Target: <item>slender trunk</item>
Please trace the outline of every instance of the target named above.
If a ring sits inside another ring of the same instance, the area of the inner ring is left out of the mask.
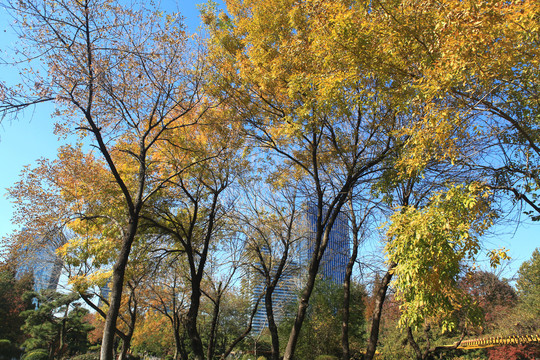
[[[122,337],[122,341],[121,352],[118,360],[125,360],[128,352],[130,349],[131,342],[133,335],[136,321],[137,317],[137,302],[133,300],[133,309],[129,308],[130,320],[128,326],[128,330],[126,334]],[[133,293],[130,295],[133,296],[130,300],[130,304],[135,294]],[[131,289],[133,292],[134,290],[132,287]]]
[[[126,338],[122,340],[122,342],[120,354],[118,358],[118,360],[126,360],[127,354],[130,348],[131,337],[126,337]]]
[[[422,360],[423,358],[422,352],[419,346],[416,342],[412,333],[412,331],[411,327],[407,327],[407,337],[409,345],[412,347],[416,355],[416,359],[418,360]]]
[[[199,310],[201,293],[200,288],[200,281],[198,277],[194,277],[192,281],[192,287],[191,302],[186,319],[186,329],[190,340],[194,358],[194,360],[204,360],[204,351],[202,341],[199,333],[197,327],[197,319]]]
[[[271,360],[279,360],[279,351],[280,353],[279,342],[278,327],[277,327],[274,315],[273,308],[273,301],[272,296],[274,289],[273,287],[268,287],[265,296],[265,308],[267,316],[268,324],[269,331],[271,335]]]
[[[221,298],[221,294],[218,294],[215,302],[210,331],[210,335],[208,343],[207,352],[207,359],[210,360],[212,359],[215,351],[215,339],[216,335],[219,316]],[[221,293],[221,283],[219,291]]]
[[[124,276],[132,244],[135,236],[138,223],[138,217],[136,216],[131,219],[127,230],[124,236],[122,247],[119,255],[113,269],[110,298],[110,304],[105,323],[103,332],[103,336],[100,357],[101,360],[114,360],[114,340],[116,327],[116,323],[119,313],[124,282]]]
[[[344,291],[343,295],[342,332],[341,340],[342,344],[342,360],[350,360],[349,333],[350,305],[350,291],[352,272],[357,257],[358,247],[358,242],[355,238],[355,243],[353,246],[353,252],[351,256],[347,265],[346,270],[345,277],[343,285]]]
[[[59,336],[59,343],[58,354],[59,356],[63,354],[64,342],[66,338],[67,328],[67,321],[69,310],[70,303],[69,302],[66,306],[66,307],[62,321],[62,324]]]
[[[376,294],[374,312],[372,318],[372,324],[370,334],[364,359],[367,360],[372,360],[374,357],[377,345],[378,340],[380,323],[382,314],[382,310],[389,284],[393,275],[393,271],[397,263],[391,263],[388,270],[382,280],[379,288]]]
[[[284,353],[283,360],[292,360],[297,343],[300,335],[300,331],[309,305],[309,300],[314,288],[316,279],[321,261],[329,240],[330,232],[339,213],[345,199],[344,197],[342,202],[340,202],[334,206],[333,213],[326,223],[326,227],[323,226],[321,222],[323,215],[322,204],[317,210],[317,233],[315,237],[314,248],[314,253],[309,266],[307,281],[301,295],[294,323],[290,333],[288,342]],[[344,191],[345,195],[348,192]]]
[[[174,336],[175,342],[175,351],[174,358],[175,360],[179,360],[181,355],[182,355],[181,349],[182,347],[181,340],[179,332],[180,330],[179,326],[176,326],[173,321]]]

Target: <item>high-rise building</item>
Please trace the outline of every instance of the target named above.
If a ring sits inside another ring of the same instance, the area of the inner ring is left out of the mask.
[[[299,237],[301,240],[294,244],[289,265],[273,294],[273,304],[275,320],[279,321],[283,318],[286,310],[285,306],[296,299],[300,290],[313,254],[316,231],[317,209],[315,205],[311,204],[305,208],[304,216],[298,231],[302,233]],[[344,213],[340,213],[337,218],[330,232],[328,244],[320,264],[319,273],[323,279],[339,284],[343,282],[345,278],[346,266],[350,256],[350,250],[348,220]],[[253,330],[258,333],[268,326],[264,300],[262,299],[253,320]],[[257,283],[255,278],[252,297],[253,304],[264,291],[266,286],[261,282]]]
[[[65,237],[60,231],[52,233],[54,235],[45,236],[39,241],[32,245],[32,247],[27,247],[22,250],[19,258],[16,276],[20,278],[23,274],[32,273],[34,280],[34,289],[37,293],[42,290],[56,290],[59,280],[62,267],[62,262],[55,252],[58,247],[65,242]]]
[[[346,214],[340,212],[335,221],[330,232],[328,244],[321,261],[319,270],[319,274],[325,279],[338,284],[343,283],[345,278],[346,266],[350,256],[350,248],[348,220]],[[302,259],[302,263],[307,265],[313,255],[314,247],[314,241],[316,233],[317,209],[315,205],[312,204],[307,207],[305,223],[307,235],[305,239],[304,251],[301,252],[306,257]]]

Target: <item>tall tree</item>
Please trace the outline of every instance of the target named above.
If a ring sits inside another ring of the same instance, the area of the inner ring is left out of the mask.
[[[170,179],[166,188],[161,189],[160,194],[144,214],[145,227],[156,236],[165,237],[169,242],[169,252],[181,254],[186,263],[190,297],[188,310],[185,319],[186,330],[190,339],[192,351],[196,359],[205,359],[204,347],[197,323],[200,310],[203,280],[212,251],[222,236],[229,235],[229,222],[226,220],[234,203],[234,197],[228,191],[246,169],[247,165],[241,154],[243,140],[238,131],[238,124],[230,120],[230,108],[205,109],[205,120],[188,129],[184,128],[177,130],[180,141],[173,139],[162,148],[162,159],[183,174],[180,178]]]
[[[252,293],[261,296],[260,313],[265,315],[271,339],[271,360],[278,360],[280,356],[280,351],[278,327],[279,314],[288,299],[284,297],[276,299],[276,290],[282,289],[284,293],[293,296],[295,284],[292,280],[300,276],[302,271],[301,266],[298,262],[298,250],[302,251],[302,240],[306,240],[307,233],[303,228],[305,216],[298,207],[297,190],[294,182],[284,181],[278,187],[270,185],[255,185],[244,182],[246,188],[244,205],[237,210],[242,233],[245,238],[244,253]]]
[[[22,72],[23,80],[22,86],[6,88],[3,84],[0,108],[3,115],[18,116],[24,108],[45,102],[55,102],[59,118],[57,129],[62,134],[79,134],[99,155],[106,181],[111,181],[115,188],[114,194],[96,194],[101,205],[111,201],[120,203],[120,214],[113,216],[92,207],[97,203],[82,202],[76,212],[80,218],[107,217],[117,229],[121,245],[112,270],[110,304],[105,325],[101,354],[102,359],[112,360],[114,332],[121,302],[125,271],[132,245],[138,231],[140,216],[147,201],[153,197],[166,181],[178,175],[180,171],[156,173],[160,165],[152,151],[172,130],[197,121],[197,115],[191,116],[189,121],[182,120],[199,101],[199,73],[188,68],[187,39],[181,17],[175,14],[165,16],[162,12],[146,8],[144,2],[128,8],[113,0],[53,1],[27,0],[4,5],[17,20],[16,25],[22,43],[18,50],[23,62],[34,59]],[[53,219],[58,224],[63,224],[65,219]],[[69,195],[81,195],[81,190]]]
[[[381,162],[399,143],[392,132],[401,125],[396,98],[386,96],[399,91],[401,84],[376,77],[368,62],[361,63],[351,58],[350,49],[335,39],[334,34],[345,30],[354,16],[365,16],[370,11],[360,4],[351,15],[336,22],[336,18],[350,10],[349,4],[334,2],[307,3],[285,2],[278,6],[262,1],[243,2],[232,1],[227,4],[231,18],[224,14],[218,15],[209,10],[202,14],[212,33],[209,60],[216,66],[215,89],[233,107],[244,123],[244,131],[256,146],[270,154],[268,165],[276,169],[271,181],[278,183],[286,179],[293,179],[297,181],[304,204],[313,204],[316,212],[316,229],[313,235],[313,257],[309,260],[308,273],[298,305],[296,320],[291,330],[284,358],[292,359],[322,258],[327,247],[330,233],[350,190],[363,178],[376,171]],[[369,40],[362,38],[354,46],[365,47]]]

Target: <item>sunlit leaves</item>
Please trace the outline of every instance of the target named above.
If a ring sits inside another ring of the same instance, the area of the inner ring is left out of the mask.
[[[441,321],[444,329],[450,329],[456,325],[452,315],[457,310],[470,305],[464,292],[457,285],[459,277],[470,269],[478,255],[480,248],[479,237],[491,225],[494,215],[490,209],[489,194],[483,186],[473,183],[468,186],[459,185],[449,187],[447,191],[436,194],[428,205],[421,209],[405,207],[391,217],[387,232],[388,240],[386,247],[388,260],[397,263],[394,286],[397,292],[396,296],[401,301],[402,325],[417,326],[430,319]]]

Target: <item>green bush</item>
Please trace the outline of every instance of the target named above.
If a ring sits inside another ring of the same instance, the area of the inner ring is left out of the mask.
[[[43,349],[34,349],[23,355],[22,360],[47,360],[48,358],[48,351],[47,351]]]
[[[6,359],[19,358],[20,354],[20,350],[18,348],[17,344],[13,344],[9,339],[0,339],[0,360]]]
[[[7,339],[0,339],[0,348],[7,347],[11,346],[11,341]]]
[[[79,355],[71,357],[70,360],[98,360],[100,359],[100,355],[99,352],[90,352],[88,353]]]
[[[339,360],[339,358],[333,355],[320,355],[316,357],[316,360]]]

